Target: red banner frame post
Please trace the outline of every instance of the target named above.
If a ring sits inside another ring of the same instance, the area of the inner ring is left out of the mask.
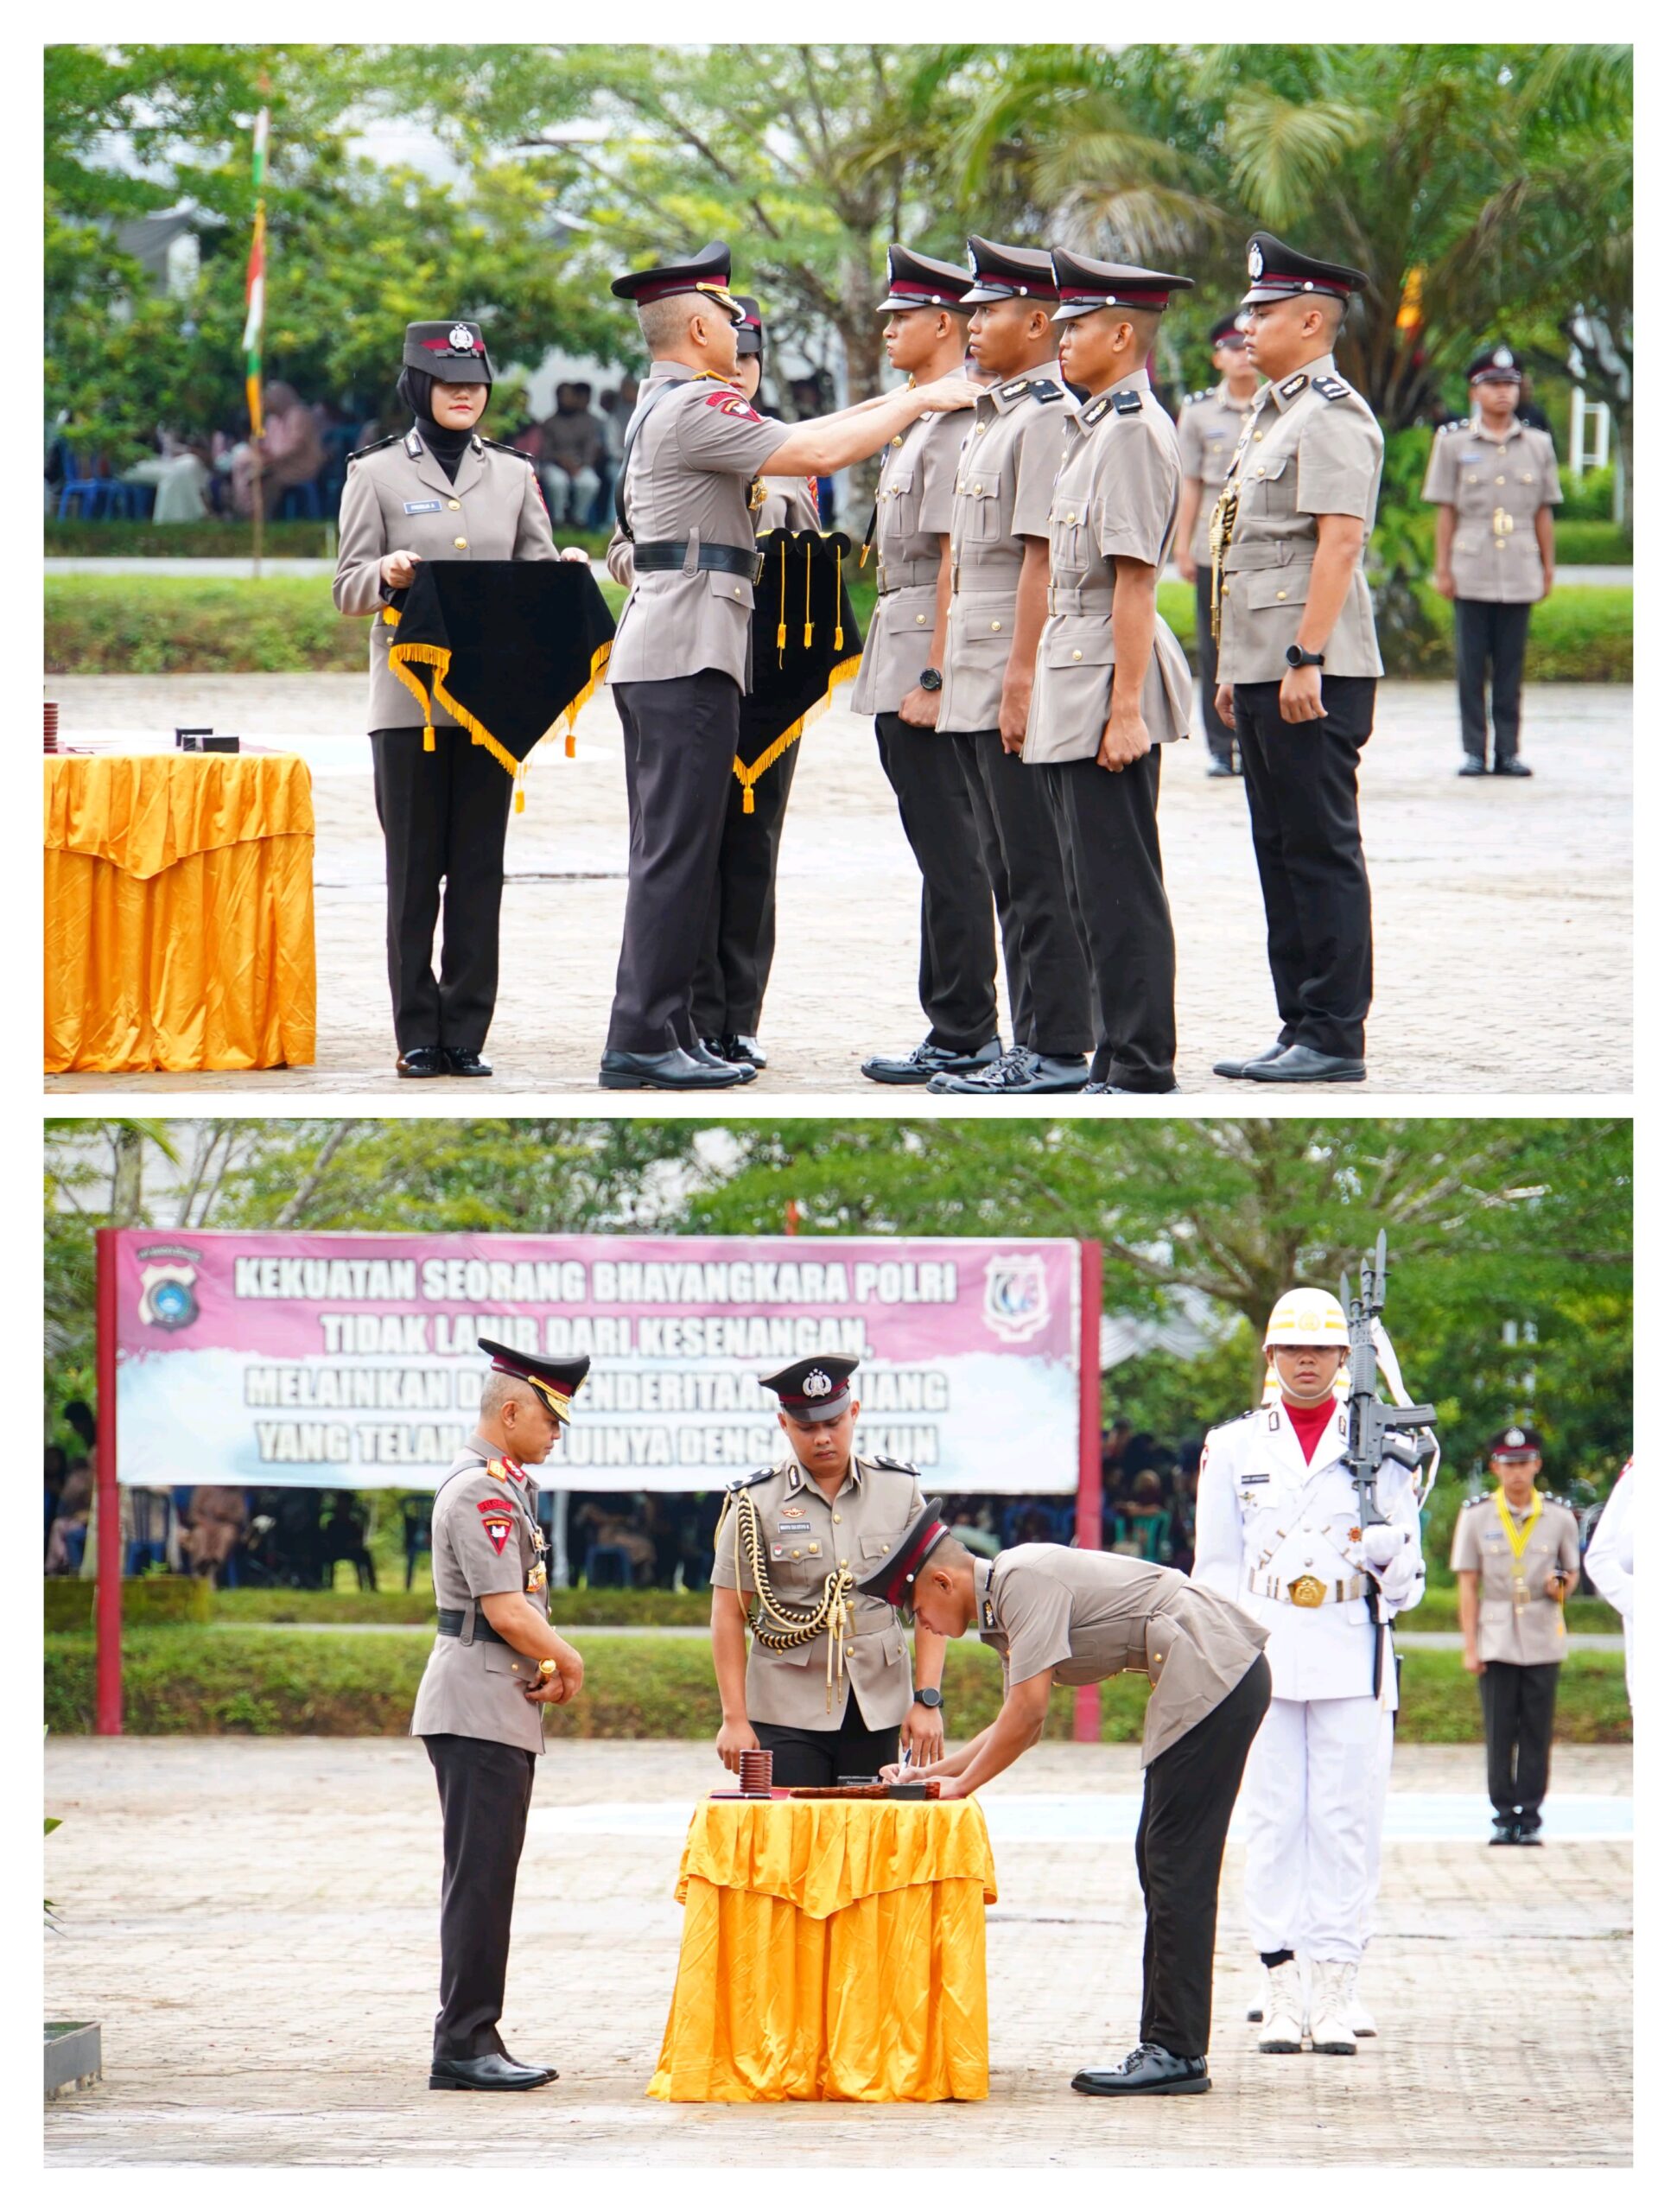
[[[1100,1342],[1103,1282],[1103,1248],[1098,1241],[1083,1240],[1080,1246],[1079,1475],[1075,1539],[1079,1548],[1102,1549],[1102,1406]],[[1082,1743],[1099,1742],[1101,1706],[1099,1684],[1079,1686],[1074,1692],[1074,1740]]]
[[[105,1737],[123,1733],[122,1613],[123,1541],[117,1472],[117,1230],[96,1231],[96,1469],[97,1472],[96,1694],[95,1732]]]

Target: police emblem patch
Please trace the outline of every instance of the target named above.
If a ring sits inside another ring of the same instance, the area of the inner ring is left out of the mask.
[[[470,329],[462,323],[458,323],[450,329],[448,341],[451,349],[457,352],[475,352],[476,342]]]
[[[830,1378],[824,1370],[816,1368],[806,1373],[803,1379],[803,1390],[805,1396],[811,1399],[820,1398],[830,1395],[833,1386]]]
[[[759,422],[763,419],[746,399],[737,394],[717,392],[708,397],[705,403],[708,406],[718,408],[725,414],[752,422]]]
[[[1249,245],[1247,263],[1248,276],[1254,279],[1260,277],[1263,272],[1264,264],[1261,245],[1255,240]]]
[[[1510,350],[1506,346],[1496,348],[1492,357],[1493,364],[1499,367],[1507,368],[1514,365],[1513,356]]]
[[[483,1531],[491,1542],[497,1555],[502,1555],[511,1532],[511,1522],[507,1518],[485,1518],[482,1522]]]

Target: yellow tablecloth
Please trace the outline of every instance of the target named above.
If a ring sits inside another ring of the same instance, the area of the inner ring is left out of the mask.
[[[985,1905],[996,1900],[994,1863],[984,1817],[975,1799],[951,1802],[794,1800],[701,1802],[688,1833],[676,1894],[686,1908],[677,1982],[660,2060],[647,2094],[671,2101],[983,2100],[988,2094]]]
[[[48,1072],[232,1070],[312,1063],[314,1055],[315,984],[313,902],[314,820],[309,770],[299,756],[162,753],[48,756],[45,761],[45,1066]]]

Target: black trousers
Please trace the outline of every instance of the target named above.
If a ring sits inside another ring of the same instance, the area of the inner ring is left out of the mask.
[[[1204,2056],[1210,2043],[1218,1887],[1226,1838],[1249,1749],[1270,1702],[1271,1671],[1261,1652],[1242,1681],[1205,1718],[1150,1764],[1146,1772],[1135,1854],[1146,1911],[1140,2038],[1183,2057]]]
[[[1457,671],[1463,747],[1468,757],[1485,760],[1487,732],[1485,681],[1489,664],[1495,759],[1504,761],[1518,756],[1521,688],[1531,610],[1530,605],[1458,600],[1454,603]]]
[[[1235,734],[1219,718],[1215,705],[1218,652],[1211,631],[1212,572],[1208,562],[1197,566],[1196,580],[1197,647],[1202,718],[1208,747],[1214,760],[1225,765],[1234,765]]]
[[[772,1782],[776,1787],[831,1787],[848,1777],[875,1777],[881,1767],[899,1758],[900,1729],[867,1730],[852,1688],[839,1728],[829,1732],[752,1720],[760,1747],[773,1751]]]
[[[898,799],[899,817],[922,875],[918,992],[932,1044],[962,1053],[976,1050],[998,1034],[994,898],[966,781],[956,750],[943,734],[911,727],[892,712],[874,717],[880,760]]]
[[[1048,763],[1029,768],[1046,786],[1070,892],[1072,911],[1089,970],[1095,1008],[1096,1039],[1090,1080],[1117,1083],[1139,1091],[1162,1092],[1172,1088],[1176,1044],[1173,927],[1165,887],[1156,819],[1160,771],[1158,747],[1117,772],[1102,768],[1095,759]]]
[[[967,784],[978,841],[1000,925],[1014,1043],[1048,1057],[1070,1058],[1089,1052],[1093,1041],[1089,972],[1072,912],[1058,835],[1046,787],[1038,772],[1005,748],[999,730],[943,734],[956,753]]]
[[[1517,1813],[1534,1827],[1547,1791],[1559,1662],[1530,1665],[1491,1661],[1485,1663],[1479,1682],[1486,1741],[1489,1794],[1495,1813],[1507,1817]]]
[[[1321,685],[1326,719],[1290,725],[1280,718],[1278,682],[1234,686],[1235,709],[1254,843],[1267,916],[1269,960],[1285,1045],[1299,1042],[1326,1054],[1355,1058],[1363,1054],[1365,1022],[1372,995],[1372,927],[1369,888],[1362,846],[1357,798],[1359,753],[1372,730],[1376,680],[1371,677],[1325,677]]]
[[[657,1053],[696,1043],[697,1035],[691,1008],[694,976],[714,888],[740,730],[741,691],[733,677],[717,670],[676,678],[619,683],[613,688],[623,730],[630,829],[629,875],[615,995],[607,1033],[608,1048]]]
[[[692,1020],[701,1037],[757,1034],[775,945],[777,872],[779,844],[795,768],[802,741],[788,747],[753,786],[753,811],[744,811],[742,790],[731,776],[718,864],[693,985]],[[738,756],[749,765],[772,738],[753,732],[750,698],[743,702]]]
[[[503,2009],[514,1891],[533,1784],[535,1753],[497,1742],[451,1734],[435,1734],[423,1738],[436,1776],[443,1821],[443,1871],[441,1889],[440,2007],[435,2024],[434,2051],[437,2057],[463,2058],[505,2050],[497,2025]]]
[[[496,1000],[505,836],[514,783],[499,763],[462,729],[437,726],[435,752],[426,753],[420,727],[372,732],[376,804],[386,851],[388,967],[397,1041],[400,1051],[438,1045],[476,1052],[486,1043]],[[440,981],[431,964],[440,904],[443,925]]]

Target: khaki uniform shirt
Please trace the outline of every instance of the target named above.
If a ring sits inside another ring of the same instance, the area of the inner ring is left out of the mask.
[[[416,699],[390,667],[388,655],[397,629],[383,619],[390,601],[380,580],[379,562],[389,553],[407,549],[426,560],[553,560],[558,557],[536,472],[529,458],[474,437],[462,456],[454,483],[415,429],[404,436],[351,460],[340,504],[339,556],[333,588],[333,602],[343,615],[371,615],[369,730],[416,727],[425,719]],[[435,701],[431,718],[435,727],[458,727]]]
[[[1192,538],[1192,556],[1202,568],[1210,563],[1210,517],[1232,461],[1232,458],[1252,402],[1237,400],[1230,395],[1226,381],[1190,396],[1184,403],[1176,423],[1185,480],[1197,482],[1203,488]]]
[[[1331,356],[1324,356],[1258,392],[1236,451],[1233,469],[1240,496],[1233,537],[1223,561],[1218,681],[1231,683],[1278,682],[1286,675],[1286,649],[1294,642],[1310,584],[1320,514],[1360,516],[1364,553],[1375,516],[1383,457],[1383,435],[1367,403],[1337,376]],[[1344,606],[1325,647],[1325,676],[1379,676],[1383,673],[1369,588],[1360,556]]]
[[[696,567],[700,542],[754,550],[754,521],[748,501],[752,480],[791,432],[790,426],[764,418],[733,385],[675,361],[657,360],[642,386],[639,426],[635,429],[622,490],[633,538],[643,543],[685,541],[692,551],[693,569],[637,573],[618,625],[607,678],[612,683],[670,679],[715,668],[750,690],[753,584],[748,577]]]
[[[1452,1572],[1475,1571],[1479,1576],[1478,1649],[1482,1659],[1524,1665],[1554,1663],[1566,1656],[1565,1607],[1544,1593],[1545,1585],[1557,1569],[1575,1572],[1579,1563],[1578,1526],[1571,1510],[1540,1491],[1524,1514],[1508,1509],[1517,1529],[1525,1527],[1534,1511],[1541,1516],[1517,1564],[1499,1515],[1495,1494],[1467,1502],[1461,1509],[1453,1537],[1450,1563]],[[1516,1604],[1515,1574],[1523,1581],[1528,1596]]]
[[[1077,404],[1051,364],[988,389],[979,398],[959,458],[951,532],[952,595],[937,728],[965,732],[999,728],[1003,682],[1013,640],[1019,583],[1029,539],[1048,539],[1054,482],[1064,455],[1067,423]]]
[[[1152,391],[1145,370],[1138,370],[1069,416],[1064,463],[1053,487],[1051,522],[1049,612],[1038,649],[1023,758],[1027,765],[1094,759],[1111,711],[1115,657],[1112,612],[1118,557],[1159,566],[1174,531],[1182,474],[1174,425]],[[1193,679],[1185,653],[1162,616],[1155,614],[1153,656],[1143,685],[1140,709],[1155,746],[1188,736],[1192,714]]]
[[[1268,1633],[1229,1600],[1172,1569],[1121,1554],[1030,1543],[975,1564],[980,1637],[1003,1657],[1004,1688],[1051,1669],[1056,1684],[1088,1685],[1121,1672],[1145,1672],[1152,1686],[1141,1746],[1144,1768],[1210,1713],[1244,1679]]]
[[[731,1491],[718,1530],[712,1586],[751,1594],[753,1586],[744,1546],[735,1535],[740,1501],[748,1497],[758,1514],[767,1578],[778,1599],[804,1608],[819,1602],[827,1576],[842,1567],[861,1580],[892,1551],[924,1506],[918,1473],[894,1461],[857,1455],[831,1502],[795,1459]],[[750,1720],[822,1731],[839,1728],[852,1687],[867,1728],[877,1731],[900,1726],[911,1705],[913,1683],[908,1638],[892,1608],[880,1599],[857,1595],[849,1599],[846,1630],[835,1655],[829,1706],[828,1664],[831,1640],[826,1631],[785,1653],[750,1642],[746,1682],[746,1712]]]
[[[936,623],[941,538],[952,531],[955,490],[962,442],[970,423],[964,410],[923,416],[886,449],[876,497],[874,545],[879,592],[851,701],[852,710],[863,715],[895,714],[927,664]]]
[[[760,537],[781,527],[792,531],[821,531],[818,505],[810,479],[772,476],[762,480],[764,496],[753,516],[754,529]]]
[[[1458,598],[1471,601],[1534,604],[1543,594],[1542,563],[1534,521],[1539,510],[1560,505],[1562,497],[1553,442],[1547,434],[1514,420],[1505,440],[1493,440],[1477,418],[1445,425],[1437,433],[1422,490],[1423,499],[1454,508],[1458,518],[1449,560]]]
[[[535,1541],[537,1484],[480,1436],[473,1436],[462,1450],[437,1491],[432,1518],[432,1573],[437,1609],[465,1611],[468,1630],[474,1625],[476,1600],[491,1593],[524,1592],[540,1620],[548,1619],[545,1581],[533,1592],[529,1586],[540,1560]],[[523,1691],[539,1679],[538,1662],[499,1642],[473,1636],[473,1640],[438,1635],[417,1694],[410,1730],[416,1735],[442,1733],[468,1736],[539,1753],[543,1750],[543,1706],[527,1702]]]

